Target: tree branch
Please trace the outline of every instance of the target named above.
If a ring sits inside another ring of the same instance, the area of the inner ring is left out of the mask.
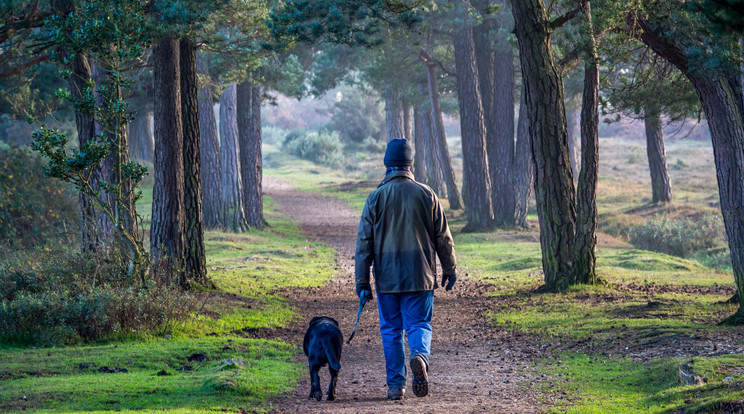
[[[582,10],[578,7],[567,12],[548,23],[549,29],[554,30],[562,26],[572,19]]]
[[[428,53],[425,49],[420,49],[418,56],[426,65],[433,65],[438,64],[442,71],[449,76],[457,78],[457,74],[446,69],[441,61],[435,59],[431,56]]]
[[[579,47],[572,50],[556,63],[561,73],[564,75],[569,72],[575,68],[581,63],[582,59]],[[597,42],[598,41],[611,31],[615,29],[615,27],[611,27],[604,30],[600,33],[594,36]]]
[[[48,55],[42,55],[38,56],[22,65],[15,68],[6,72],[0,73],[0,79],[1,79],[20,73],[25,70],[35,65],[45,61],[48,59]]]

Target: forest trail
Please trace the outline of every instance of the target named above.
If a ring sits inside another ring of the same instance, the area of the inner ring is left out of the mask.
[[[309,375],[306,371],[297,389],[272,404],[274,412],[281,413],[381,413],[406,411],[420,413],[472,413],[479,412],[531,413],[540,411],[532,387],[538,380],[530,368],[534,359],[540,352],[539,348],[522,336],[489,325],[486,314],[490,303],[498,299],[486,296],[491,288],[487,285],[472,281],[461,275],[453,292],[435,291],[432,352],[430,359],[430,391],[428,397],[416,398],[410,388],[410,372],[408,380],[406,398],[401,401],[388,401],[386,397],[385,370],[376,302],[370,302],[364,309],[357,333],[351,344],[344,347],[335,402],[307,400],[310,388]],[[315,316],[329,316],[338,320],[345,339],[351,332],[357,311],[358,299],[354,292],[354,251],[359,215],[342,201],[309,193],[295,191],[289,184],[273,177],[264,177],[264,192],[278,203],[282,212],[297,221],[309,240],[327,243],[338,252],[334,278],[323,287],[294,291],[288,295],[300,318],[283,333],[287,340],[300,346],[309,320]],[[329,376],[325,367],[321,372],[321,384],[326,392]]]

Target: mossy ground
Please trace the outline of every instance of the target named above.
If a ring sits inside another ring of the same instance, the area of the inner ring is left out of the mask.
[[[53,412],[142,411],[196,412],[239,411],[260,412],[270,410],[270,398],[292,389],[304,371],[296,359],[299,352],[298,345],[272,340],[245,338],[265,329],[286,327],[296,317],[288,299],[277,292],[283,289],[320,285],[330,279],[336,252],[326,246],[307,241],[296,225],[280,214],[274,202],[267,196],[265,203],[269,227],[263,231],[251,231],[241,234],[210,231],[206,233],[207,264],[210,276],[217,286],[216,290],[197,294],[198,302],[189,317],[168,327],[167,335],[155,333],[124,338],[112,338],[99,344],[36,349],[10,347],[0,348],[0,411],[49,411]],[[241,359],[246,365],[224,369],[220,364],[228,359]],[[145,216],[151,192],[146,189],[140,206]],[[122,368],[129,372],[106,373],[98,371],[101,367]],[[200,353],[209,357],[204,361],[188,361],[188,357]],[[168,375],[157,375],[163,369]]]
[[[539,386],[543,399],[557,411],[604,413],[629,412],[713,412],[744,410],[744,356],[726,354],[694,358],[695,372],[708,379],[708,384],[699,386],[681,386],[678,371],[688,358],[658,357],[646,362],[613,353],[621,343],[642,344],[647,338],[708,334],[726,336],[727,330],[715,324],[736,311],[736,306],[724,303],[734,291],[732,273],[707,267],[701,262],[633,248],[623,237],[630,225],[640,223],[658,214],[687,217],[717,212],[717,191],[710,144],[683,140],[667,142],[667,151],[675,201],[669,205],[650,205],[650,181],[642,141],[602,140],[599,145],[602,159],[598,194],[600,237],[597,253],[597,270],[602,282],[595,286],[579,286],[560,294],[538,294],[534,292],[542,283],[539,235],[535,229],[523,231],[501,230],[485,233],[460,233],[464,224],[461,212],[448,212],[455,240],[460,272],[496,286],[490,317],[496,326],[528,334],[533,340],[546,344],[572,345],[591,342],[593,348],[583,347],[579,353],[560,346],[534,368],[548,378]],[[344,200],[360,212],[368,193],[374,189],[382,175],[381,167],[369,163],[370,170],[355,181],[344,180],[332,170],[299,161],[290,168],[305,173],[295,177],[286,166],[268,173],[285,178],[304,190],[318,192]],[[537,225],[534,208],[527,217],[533,226]],[[379,171],[380,178],[364,180]]]
[[[732,273],[706,267],[701,262],[635,249],[622,239],[624,229],[661,211],[685,216],[716,211],[717,194],[710,144],[684,141],[668,142],[667,154],[676,202],[665,206],[649,206],[650,185],[640,142],[601,140],[600,148],[602,160],[598,196],[601,231],[597,265],[602,284],[572,288],[563,294],[538,294],[533,291],[542,283],[540,248],[536,230],[463,234],[458,231],[464,224],[460,212],[449,212],[462,274],[495,285],[490,315],[496,328],[521,332],[553,349],[533,368],[546,376],[537,386],[549,409],[561,412],[735,412],[744,408],[744,356],[724,354],[693,358],[694,371],[709,381],[703,386],[682,386],[679,381],[679,368],[690,359],[661,356],[645,361],[614,352],[624,344],[643,344],[647,338],[704,335],[723,337],[739,328],[717,327],[716,323],[735,311],[735,306],[722,303],[733,291]],[[286,326],[294,317],[290,303],[279,292],[302,286],[316,286],[329,279],[335,254],[330,248],[306,241],[296,226],[277,213],[270,198],[266,202],[270,226],[266,231],[241,234],[207,232],[208,268],[219,290],[204,295],[203,307],[185,322],[173,327],[171,337],[141,337],[115,340],[99,345],[45,349],[0,348],[0,410],[61,411],[172,411],[179,412],[268,410],[267,400],[295,385],[302,366],[293,362],[298,350],[295,344],[244,338],[243,333]],[[361,157],[351,172],[320,166],[286,156],[275,148],[266,147],[265,174],[287,180],[298,189],[343,199],[358,211],[384,174],[377,157]],[[222,370],[219,362],[236,357],[246,362],[244,367]],[[187,358],[197,352],[210,356],[204,363],[190,364]],[[128,373],[98,373],[97,368],[127,368]],[[151,201],[151,192],[145,191],[141,207]],[[145,226],[150,211],[142,209]],[[194,371],[178,370],[189,363]],[[173,375],[156,376],[161,369]],[[528,218],[535,224],[534,210]]]

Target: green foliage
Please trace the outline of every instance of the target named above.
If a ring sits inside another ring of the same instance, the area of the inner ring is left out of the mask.
[[[128,266],[121,256],[92,256],[69,253],[63,242],[49,248],[24,251],[0,261],[0,336],[4,342],[54,344],[95,340],[103,337],[130,332],[141,332],[168,331],[174,321],[184,317],[195,303],[192,297],[179,291],[165,275],[154,278],[142,285],[139,280],[128,274]]]
[[[23,248],[44,243],[64,231],[76,231],[79,218],[76,194],[70,186],[47,178],[43,175],[44,162],[29,150],[13,146],[0,145],[0,244],[5,248]]]
[[[314,162],[320,164],[336,167],[340,166],[344,161],[343,146],[340,140],[338,133],[321,131],[299,134],[294,131],[287,136],[284,146],[289,153],[300,158],[306,159]]]
[[[559,354],[542,362],[539,372],[550,373],[550,379],[540,386],[542,390],[555,396],[568,395],[571,404],[564,407],[555,407],[547,412],[564,413],[665,413],[720,413],[740,411],[743,392],[741,371],[744,361],[740,355],[721,355],[709,357],[696,357],[691,359],[673,358],[655,359],[647,362],[623,358],[609,358],[572,352]],[[708,380],[704,386],[685,386],[680,383],[679,372],[685,363],[697,374]],[[727,382],[724,377],[731,377]]]
[[[184,413],[244,412],[261,413],[270,411],[270,401],[279,394],[291,391],[305,370],[303,365],[295,363],[298,347],[281,342],[232,336],[228,337],[206,337],[195,339],[158,339],[102,345],[31,349],[0,349],[0,404],[4,411],[17,412],[96,412],[123,411]],[[229,360],[241,360],[244,364],[232,370],[222,369]],[[126,372],[107,373],[103,367],[125,369]],[[204,361],[188,360],[192,355],[204,355]]]
[[[361,143],[368,139],[378,141],[384,134],[383,127],[385,123],[384,113],[376,98],[365,93],[359,88],[349,88],[341,93],[341,98],[334,102],[331,112],[331,119],[327,127],[332,131],[336,131],[344,142],[352,142]]]
[[[281,145],[284,141],[287,134],[285,130],[279,127],[273,126],[262,126],[262,143],[277,146]]]
[[[400,25],[409,27],[418,21],[415,11],[423,2],[419,0],[410,1],[402,0],[391,0],[387,1],[373,0],[289,0],[272,9],[267,22],[273,41],[273,47],[284,48],[288,43],[295,42],[310,43],[325,42],[355,46],[371,47],[381,45],[385,35],[384,26],[389,25]]]
[[[652,219],[631,228],[629,232],[629,241],[635,246],[643,249],[660,252],[681,257],[690,257],[697,252],[718,247],[725,244],[725,231],[721,217],[717,215],[707,215],[696,218],[685,218],[673,219],[663,215],[657,215]]]
[[[122,251],[126,250],[130,261],[130,273],[136,272],[144,277],[144,264],[146,256],[140,234],[127,224],[135,220],[136,211],[129,210],[139,196],[137,185],[146,173],[144,166],[124,160],[128,151],[125,140],[126,126],[133,118],[125,98],[132,86],[128,71],[133,61],[141,57],[149,45],[150,37],[143,3],[138,0],[94,0],[85,3],[81,10],[63,15],[53,15],[46,22],[52,42],[56,47],[50,54],[50,60],[57,64],[61,77],[73,80],[75,84],[70,90],[58,90],[57,97],[71,104],[77,114],[94,120],[104,131],[93,137],[81,137],[79,149],[68,151],[69,136],[66,132],[51,129],[44,125],[35,133],[32,148],[50,159],[45,171],[48,176],[73,184],[83,196],[91,200],[96,211],[108,217],[121,241]],[[91,60],[101,74],[96,80],[75,78],[86,75],[75,71],[73,62],[84,57]],[[107,158],[111,164],[111,177],[97,178],[96,173]],[[80,90],[71,90],[80,84]],[[101,191],[108,196],[102,197]]]

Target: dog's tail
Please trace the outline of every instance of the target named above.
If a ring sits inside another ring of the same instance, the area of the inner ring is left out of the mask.
[[[340,362],[334,350],[333,343],[332,345],[331,341],[329,337],[322,338],[323,347],[325,351],[327,360],[328,360],[330,368],[334,370],[340,370],[341,366]]]

